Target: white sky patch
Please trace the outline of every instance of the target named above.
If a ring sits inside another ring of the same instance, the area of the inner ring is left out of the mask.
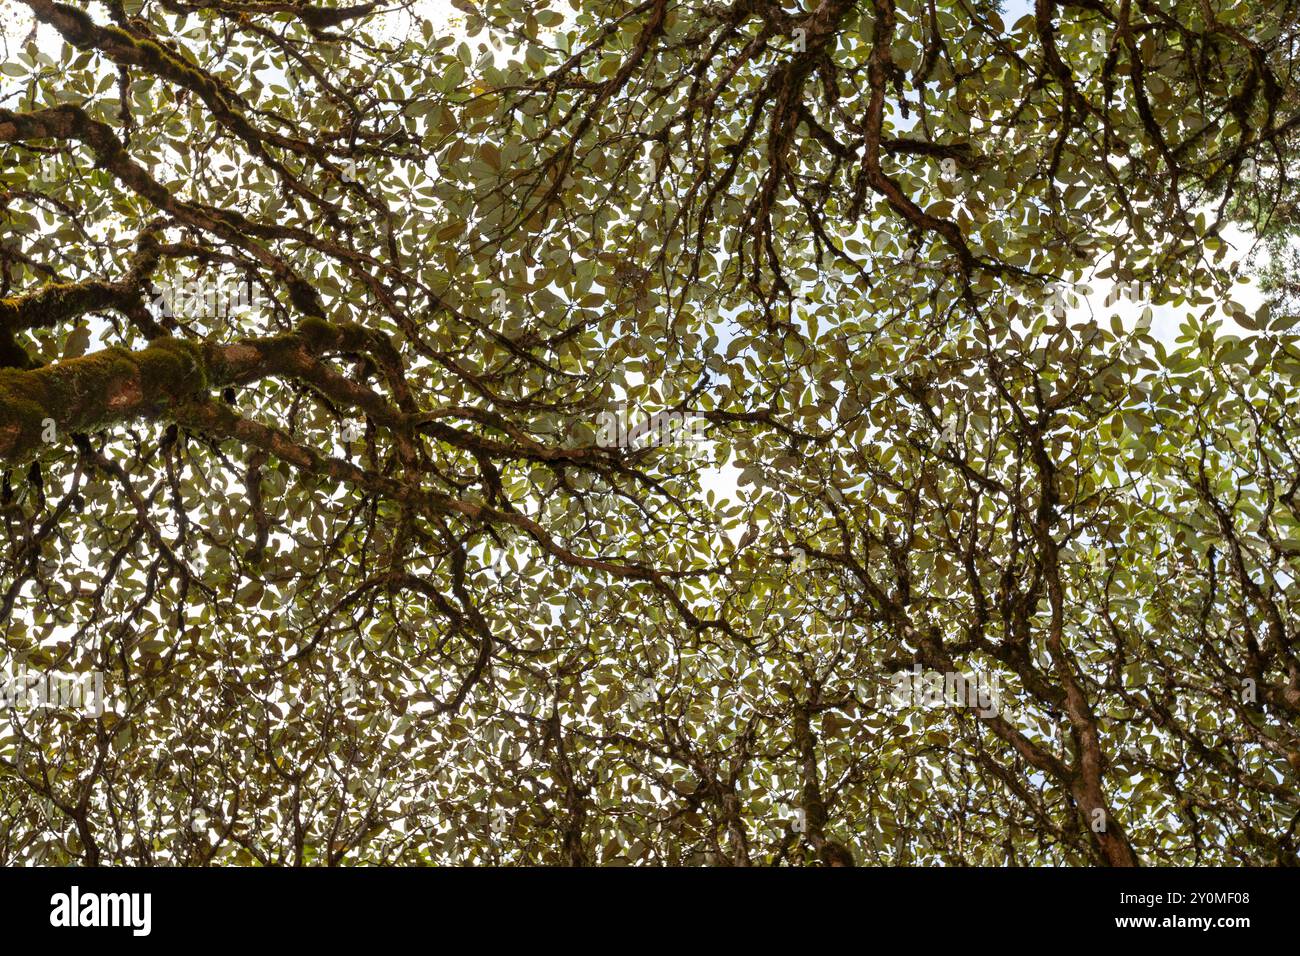
[[[6,60],[13,59],[30,36],[35,25],[35,44],[39,51],[56,60],[64,43],[60,34],[51,26],[36,22],[34,15],[29,8],[15,0],[0,0],[0,53]],[[99,3],[91,3],[88,10],[97,20],[104,21],[106,9]]]
[[[1206,310],[1204,306],[1156,304],[1151,299],[1162,297],[1164,290],[1155,287],[1145,288],[1136,283],[1125,285],[1112,278],[1089,275],[1073,286],[1065,297],[1065,317],[1070,326],[1093,319],[1105,325],[1112,315],[1118,316],[1125,332],[1132,332],[1137,328],[1146,309],[1150,308],[1150,336],[1168,348],[1174,348],[1189,314],[1199,315]],[[1224,322],[1219,333],[1246,337],[1258,334],[1239,324],[1226,309],[1228,302],[1234,302],[1252,316],[1266,301],[1255,275],[1243,271],[1227,296],[1214,307],[1213,318]],[[1247,257],[1258,242],[1252,232],[1236,224],[1225,224],[1219,232],[1228,249],[1224,263],[1238,262],[1245,270]],[[1097,263],[1093,271],[1101,271],[1106,264]],[[1254,269],[1261,269],[1267,263],[1259,262]]]

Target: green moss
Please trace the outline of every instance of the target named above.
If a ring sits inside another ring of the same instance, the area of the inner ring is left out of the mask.
[[[23,296],[0,299],[0,321],[14,332],[29,328],[50,326],[59,319],[77,310],[77,306],[83,301],[93,305],[101,296],[95,296],[95,291],[81,283],[60,283],[52,282],[44,285],[34,292]]]
[[[371,341],[371,332],[360,324],[352,322],[344,322],[336,325],[340,337],[342,347],[349,350],[363,350],[369,346]]]
[[[51,416],[35,395],[29,378],[31,373],[25,373],[16,369],[0,369],[0,441],[4,443],[6,457],[13,459],[16,451],[18,458],[25,458],[28,451],[42,443],[43,422]],[[18,426],[16,432],[12,430],[14,425]]]
[[[338,336],[338,331],[334,325],[322,319],[315,317],[307,317],[300,322],[297,327],[297,333],[311,346],[319,349],[327,346],[335,342]]]
[[[14,369],[0,369],[0,406],[3,406],[5,417],[19,420],[21,427],[21,443],[33,440],[39,440],[43,420],[49,416],[45,408],[32,398],[28,384],[28,374]]]
[[[134,366],[130,359],[131,353],[122,347],[111,347],[100,352],[33,370],[28,374],[25,385],[29,393],[49,411],[50,416],[60,421],[74,420],[89,425],[100,421],[107,412],[107,397],[111,381],[134,375]]]
[[[316,351],[328,350],[363,351],[372,345],[372,332],[362,325],[352,322],[332,323],[317,317],[307,317],[300,321],[295,331],[295,336]]]
[[[116,345],[94,354],[27,371],[0,368],[0,423],[10,435],[13,424],[19,424],[19,435],[9,448],[30,449],[39,444],[45,418],[57,420],[61,431],[96,429],[122,411],[108,408],[111,399],[126,397],[130,404],[139,402],[161,408],[199,393],[209,386],[203,347],[185,340],[167,337],[152,341],[148,347],[136,353]]]
[[[139,371],[143,393],[147,396],[172,394],[182,387],[186,371],[186,362],[176,353],[166,348],[149,348],[136,357],[135,368]]]
[[[139,373],[145,395],[173,397],[205,390],[208,386],[207,370],[201,346],[187,340],[169,337],[152,340],[149,347],[131,356]]]

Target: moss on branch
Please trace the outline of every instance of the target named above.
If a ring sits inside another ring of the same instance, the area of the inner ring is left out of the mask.
[[[33,369],[0,368],[0,460],[13,463],[36,455],[42,446],[63,443],[72,433],[91,432],[122,421],[159,416],[214,389],[271,375],[296,375],[323,352],[362,350],[370,335],[362,326],[308,318],[294,332],[222,346],[170,337],[156,338],[140,351],[116,347]],[[52,422],[54,439],[48,442]]]

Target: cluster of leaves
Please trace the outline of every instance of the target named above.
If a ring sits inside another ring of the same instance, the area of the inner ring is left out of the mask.
[[[1238,271],[1220,234],[1235,218],[1262,229],[1284,262],[1300,115],[1293,65],[1300,29],[1294,2],[1040,3],[1018,20],[985,0],[768,2],[458,0],[456,17],[432,21],[412,0],[344,6],[273,0],[24,0],[0,70],[0,420],[3,654],[35,673],[103,674],[105,712],[10,707],[0,728],[0,860],[49,863],[1296,864],[1300,832],[1300,426],[1295,423],[1300,350],[1284,273],[1272,272],[1273,308],[1251,316],[1230,300]],[[1148,289],[1151,306],[1186,316],[1176,345],[1114,316],[1054,308],[1053,290],[1082,277]],[[632,409],[702,421],[705,445],[603,442],[601,416]],[[890,694],[911,669],[991,682],[996,706],[925,707]]]

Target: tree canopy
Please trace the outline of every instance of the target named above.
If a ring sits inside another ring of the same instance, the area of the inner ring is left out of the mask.
[[[470,0],[342,4],[294,0],[28,0],[5,4],[0,89],[0,610],[9,702],[0,726],[0,861],[79,864],[337,864],[1296,865],[1300,834],[1300,348],[1295,273],[1300,21],[1295,0],[791,0]],[[102,680],[101,707],[49,700],[56,676]]]

